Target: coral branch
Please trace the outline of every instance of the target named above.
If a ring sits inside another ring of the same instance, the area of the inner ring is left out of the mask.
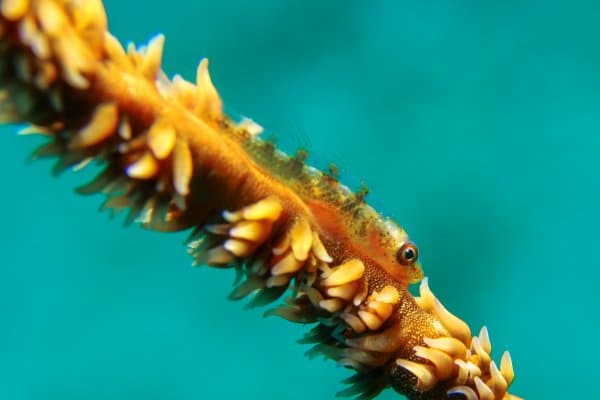
[[[422,280],[419,299],[411,296],[406,287],[422,278],[416,247],[397,223],[381,216],[366,203],[366,186],[354,193],[338,182],[335,167],[325,174],[305,164],[305,152],[289,157],[258,137],[263,128],[248,119],[236,123],[223,114],[221,99],[211,80],[206,59],[198,64],[196,84],[177,76],[169,80],[160,69],[165,37],[156,35],[145,47],[125,49],[107,30],[105,14],[100,0],[1,0],[0,5],[0,122],[29,122],[26,133],[41,133],[50,139],[33,156],[57,158],[54,173],[85,167],[92,159],[100,162],[105,170],[78,191],[83,194],[103,193],[107,197],[105,208],[130,211],[126,221],[140,220],[146,228],[165,231],[194,228],[188,246],[196,264],[237,269],[241,282],[229,297],[237,299],[252,295],[251,305],[269,304],[286,294],[286,301],[267,313],[296,322],[316,324],[302,342],[314,344],[308,355],[321,354],[355,371],[344,394],[370,399],[389,386],[412,399],[443,399],[461,396],[470,400],[517,399],[506,392],[514,377],[510,354],[504,352],[499,369],[491,357],[491,344],[486,327],[473,337],[467,324],[447,310],[429,289],[427,279]]]

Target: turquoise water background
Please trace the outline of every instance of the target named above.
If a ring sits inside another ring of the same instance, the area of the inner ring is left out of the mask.
[[[364,179],[373,193],[368,197],[380,210],[397,218],[419,244],[424,268],[433,290],[449,309],[468,322],[475,332],[485,323],[489,329],[497,361],[503,349],[510,348],[517,376],[511,391],[528,399],[593,399],[600,348],[595,343],[598,327],[600,124],[600,2],[573,2],[377,1],[168,1],[105,1],[112,32],[123,41],[142,43],[160,31],[167,35],[164,67],[169,75],[178,72],[193,80],[199,58],[209,56],[213,79],[228,106],[260,122],[291,150],[305,144],[318,160],[337,162],[353,186]],[[262,310],[243,311],[243,304],[226,301],[234,275],[228,271],[192,268],[182,243],[186,234],[164,235],[127,227],[96,211],[102,199],[77,197],[72,189],[91,175],[87,172],[51,178],[49,162],[25,163],[40,139],[16,137],[12,127],[0,131],[0,249],[0,399],[174,399],[332,399],[349,373],[329,362],[304,358],[305,347],[294,343],[306,329],[275,318],[262,319]],[[387,390],[380,399],[400,398]]]

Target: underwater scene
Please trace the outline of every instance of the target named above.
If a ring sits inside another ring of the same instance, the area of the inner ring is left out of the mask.
[[[251,118],[266,129],[261,135],[292,155],[300,147],[308,153],[307,163],[323,170],[332,162],[340,170],[340,180],[353,190],[368,187],[367,202],[381,213],[398,221],[418,246],[423,271],[434,294],[475,333],[487,326],[497,364],[504,350],[509,350],[516,375],[509,392],[526,399],[594,399],[595,362],[600,356],[599,347],[579,348],[577,342],[594,338],[599,325],[598,306],[600,195],[600,54],[598,50],[600,2],[560,2],[378,1],[183,1],[104,0],[109,31],[123,43],[145,44],[159,32],[167,37],[161,66],[169,77],[178,74],[194,82],[198,61],[209,58],[211,77],[229,116]],[[311,327],[263,315],[268,307],[246,309],[247,300],[228,301],[235,275],[232,270],[194,266],[185,246],[189,231],[165,234],[123,224],[124,216],[100,210],[103,196],[79,196],[73,189],[91,180],[99,170],[96,166],[52,177],[53,160],[29,160],[31,154],[46,138],[16,135],[22,125],[1,125],[0,130],[0,336],[0,398],[11,400],[139,399],[152,400],[241,399],[335,399],[352,371],[324,358],[304,356],[310,345],[296,343]],[[383,400],[404,399],[390,387],[375,398]],[[418,283],[409,290],[418,295]]]

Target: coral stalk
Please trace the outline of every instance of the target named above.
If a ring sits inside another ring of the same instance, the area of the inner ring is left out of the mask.
[[[160,69],[164,37],[158,35],[142,48],[124,47],[109,33],[102,3],[97,0],[1,0],[0,5],[0,118],[3,123],[29,123],[25,133],[40,133],[50,139],[33,156],[57,158],[54,173],[85,167],[92,159],[100,163],[104,170],[91,182],[78,190],[83,194],[103,193],[107,198],[105,208],[128,211],[127,222],[139,221],[147,229],[175,231],[193,228],[188,249],[196,264],[236,269],[242,279],[229,297],[237,300],[249,296],[251,305],[266,305],[286,295],[286,301],[266,313],[296,322],[314,325],[302,341],[313,345],[308,355],[323,355],[355,371],[342,394],[369,400],[389,386],[411,399],[441,399],[462,397],[469,400],[518,399],[506,392],[514,377],[510,355],[505,351],[498,366],[491,358],[491,343],[485,327],[474,337],[466,323],[449,312],[432,293],[418,263],[418,251],[400,224],[379,214],[365,202],[366,189],[354,193],[337,181],[337,177],[306,165],[302,152],[291,158],[260,137],[261,127],[250,120],[235,121],[223,113],[221,99],[211,80],[206,59],[199,63],[195,84],[176,76],[170,80]],[[408,285],[421,280],[420,297],[415,298],[408,292]]]

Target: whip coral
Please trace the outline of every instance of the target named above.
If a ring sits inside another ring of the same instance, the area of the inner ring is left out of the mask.
[[[4,123],[29,123],[25,132],[46,135],[49,141],[35,153],[35,157],[56,157],[55,172],[82,167],[94,159],[103,165],[103,170],[92,182],[78,189],[81,194],[103,193],[107,198],[105,208],[128,211],[128,221],[138,220],[146,228],[161,231],[192,230],[188,248],[196,264],[236,269],[241,279],[231,294],[232,299],[250,298],[253,305],[267,305],[284,296],[285,300],[267,313],[292,321],[314,325],[302,341],[313,345],[310,352],[319,353],[354,371],[343,394],[369,400],[389,386],[411,399],[465,398],[469,400],[518,399],[506,392],[514,377],[510,353],[504,352],[498,365],[491,358],[491,343],[485,326],[475,337],[466,323],[448,311],[431,291],[418,263],[418,249],[398,222],[382,216],[365,202],[366,189],[353,192],[339,182],[334,171],[325,173],[306,165],[303,152],[290,157],[259,136],[263,128],[250,120],[236,121],[224,114],[221,99],[209,76],[207,60],[200,61],[195,84],[176,76],[170,80],[160,69],[164,38],[158,35],[142,48],[124,47],[109,33],[102,3],[96,0],[4,0],[0,2],[0,46],[1,118]],[[408,291],[409,284],[420,282],[420,296],[415,298]]]

